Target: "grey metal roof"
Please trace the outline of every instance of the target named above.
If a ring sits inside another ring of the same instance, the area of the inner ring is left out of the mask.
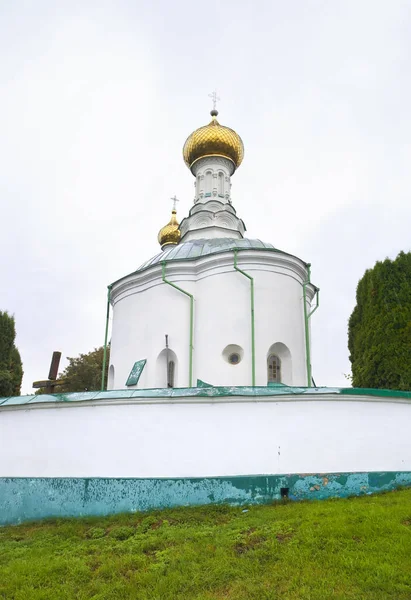
[[[275,247],[271,244],[262,242],[261,240],[255,239],[215,238],[213,239],[199,239],[181,243],[171,247],[161,252],[141,265],[136,271],[141,271],[147,268],[165,261],[191,259],[209,255],[211,254],[224,252],[236,249],[242,250],[251,249],[267,249],[272,251],[276,251]]]

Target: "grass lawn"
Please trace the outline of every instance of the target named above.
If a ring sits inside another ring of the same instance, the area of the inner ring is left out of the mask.
[[[0,598],[20,600],[71,599],[183,599],[193,600],[230,599],[240,600],[289,599],[411,599],[411,489],[381,495],[339,500],[278,504],[245,508],[221,506],[176,509],[99,518],[52,520],[0,528]]]

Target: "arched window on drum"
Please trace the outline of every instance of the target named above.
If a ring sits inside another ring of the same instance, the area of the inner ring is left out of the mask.
[[[218,196],[223,197],[224,197],[224,174],[221,172],[219,172],[218,175]]]
[[[207,171],[205,175],[205,196],[207,197],[211,196],[212,188],[212,173],[211,171]]]

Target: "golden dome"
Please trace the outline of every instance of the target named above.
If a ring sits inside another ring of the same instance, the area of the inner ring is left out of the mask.
[[[176,211],[177,210],[173,209],[171,218],[168,224],[161,229],[158,234],[158,241],[162,248],[169,245],[177,245],[179,242],[181,237],[181,233],[179,229],[179,224],[176,218]]]
[[[183,156],[186,164],[190,169],[194,163],[201,158],[208,156],[219,156],[227,158],[233,162],[235,169],[239,167],[243,159],[244,153],[244,148],[243,143],[239,135],[233,130],[227,127],[220,125],[216,118],[218,111],[212,109],[211,114],[213,118],[209,124],[194,131],[187,139],[183,148]]]

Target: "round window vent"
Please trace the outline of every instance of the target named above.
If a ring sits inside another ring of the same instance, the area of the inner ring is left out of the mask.
[[[222,353],[222,358],[226,361],[231,365],[238,365],[242,361],[244,354],[242,347],[236,344],[228,344],[224,349]]]
[[[228,362],[233,365],[237,365],[240,362],[241,358],[239,354],[237,353],[231,353],[228,358]]]

